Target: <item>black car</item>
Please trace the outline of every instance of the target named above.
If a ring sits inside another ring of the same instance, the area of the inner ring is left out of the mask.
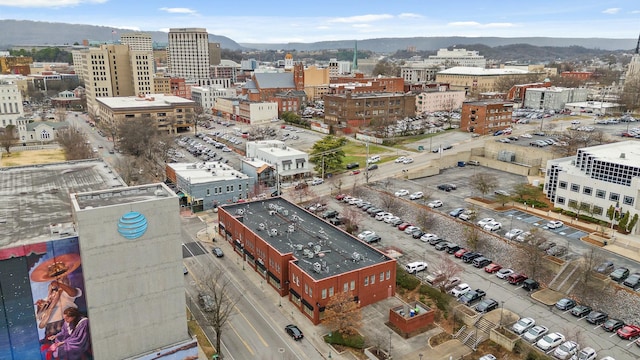
[[[303,339],[304,336],[302,332],[296,325],[290,324],[285,327],[285,330],[295,341]]]
[[[446,191],[447,192],[451,192],[449,191],[456,189],[450,184],[441,184],[436,187],[440,190]]]
[[[614,319],[610,318],[610,319],[606,320],[603,325],[603,329],[609,332],[615,332],[619,329],[626,325],[625,324],[624,322],[618,319]]]
[[[214,247],[212,251],[215,256],[219,258],[224,256],[224,254],[221,248],[217,247]]]
[[[536,280],[532,279],[527,279],[523,281],[523,283],[522,288],[526,290],[527,291],[533,291],[538,289],[539,288],[539,284]]]
[[[482,256],[482,254],[481,253],[471,252],[467,252],[462,256],[462,260],[466,263],[470,263],[475,259]]]
[[[361,210],[366,211],[370,208],[374,206],[371,204],[367,204],[363,206],[362,205]]]
[[[453,254],[462,248],[459,245],[450,243],[447,247],[446,250],[447,253],[449,254]]]
[[[616,269],[609,275],[612,280],[618,282],[618,283],[623,281],[629,276],[630,272],[628,268],[622,267],[620,267]]]
[[[346,165],[346,169],[354,169],[359,167],[359,163],[350,163]]]
[[[592,308],[586,305],[577,305],[571,310],[571,314],[574,316],[579,317],[583,317],[590,313],[592,310]]]
[[[476,305],[475,310],[481,313],[486,313],[495,309],[498,307],[498,303],[496,300],[492,299],[485,299]]]
[[[622,284],[633,289],[636,290],[640,287],[640,273],[634,273],[629,276]]]
[[[339,214],[338,211],[334,210],[328,210],[322,213],[322,218],[327,219],[336,217]]]
[[[332,217],[334,218],[330,218],[329,221],[332,225],[337,226],[344,224],[344,222],[342,218],[338,217]]]
[[[373,164],[371,165],[366,169],[369,171],[375,170],[378,169],[378,165],[377,164]]]
[[[608,315],[605,313],[597,311],[594,310],[589,313],[586,318],[587,321],[592,324],[598,325],[603,323],[608,319]]]
[[[411,232],[412,236],[414,239],[418,239],[423,235],[426,233],[419,229],[417,229]]]

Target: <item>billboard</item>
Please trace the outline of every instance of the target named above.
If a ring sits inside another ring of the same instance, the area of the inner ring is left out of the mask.
[[[0,359],[47,359],[47,354],[70,360],[91,357],[89,344],[87,312],[84,282],[78,237],[65,239],[1,250],[0,255],[0,338]],[[67,325],[65,325],[64,311],[69,308],[77,309],[71,321],[67,314]],[[67,339],[63,345],[51,347],[51,344]],[[85,328],[85,333],[79,330]]]

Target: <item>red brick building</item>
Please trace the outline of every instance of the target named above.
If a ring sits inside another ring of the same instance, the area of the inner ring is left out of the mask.
[[[536,88],[551,87],[551,82],[547,80],[543,82],[532,83],[526,84],[522,84],[514,85],[509,91],[505,99],[511,101],[522,104],[524,101],[527,89],[532,88]]]
[[[592,72],[569,71],[563,71],[565,72],[561,72],[560,76],[564,78],[573,78],[582,80],[586,80],[591,79],[594,73]]]
[[[383,253],[281,197],[219,207],[219,234],[234,247],[235,253],[245,262],[245,266],[255,270],[273,290],[290,301],[315,324],[319,324],[323,318],[325,308],[331,297],[340,292],[349,292],[360,306],[366,306],[395,295],[396,261]]]
[[[171,93],[172,95],[184,98],[189,98],[186,83],[184,78],[177,78],[173,77],[170,79],[170,83]]]
[[[400,93],[404,92],[404,79],[401,77],[397,77],[365,78],[362,73],[357,73],[352,77],[343,77],[331,78],[329,86],[330,87],[329,94],[341,94],[346,92],[357,93],[374,93],[381,92]]]
[[[502,101],[479,101],[463,103],[462,108],[460,130],[475,133],[482,135],[491,134],[497,131],[510,127],[512,121],[513,103]]]
[[[359,94],[346,93],[346,94],[324,95],[325,109],[325,123],[332,126],[340,128],[358,128],[366,127],[373,123],[377,125],[389,124],[407,117],[414,117],[416,113],[416,96],[412,94],[398,93],[387,93]]]

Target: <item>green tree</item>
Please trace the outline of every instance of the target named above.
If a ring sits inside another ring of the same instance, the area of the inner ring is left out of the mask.
[[[630,212],[628,211],[619,219],[618,226],[618,230],[619,232],[623,232],[627,231],[627,225],[630,219]]]
[[[627,226],[627,230],[630,232],[634,230],[633,229],[637,223],[639,218],[638,214],[635,214],[631,220],[629,222]]]
[[[341,147],[348,141],[342,137],[336,137],[332,135],[328,135],[314,144],[311,151],[310,161],[315,164],[314,169],[316,173],[324,175],[325,174],[340,170],[343,168],[343,161],[345,154]]]

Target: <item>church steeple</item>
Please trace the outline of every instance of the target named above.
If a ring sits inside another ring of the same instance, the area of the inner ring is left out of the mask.
[[[640,36],[639,34],[637,45],[635,50],[635,54],[640,54]]]

